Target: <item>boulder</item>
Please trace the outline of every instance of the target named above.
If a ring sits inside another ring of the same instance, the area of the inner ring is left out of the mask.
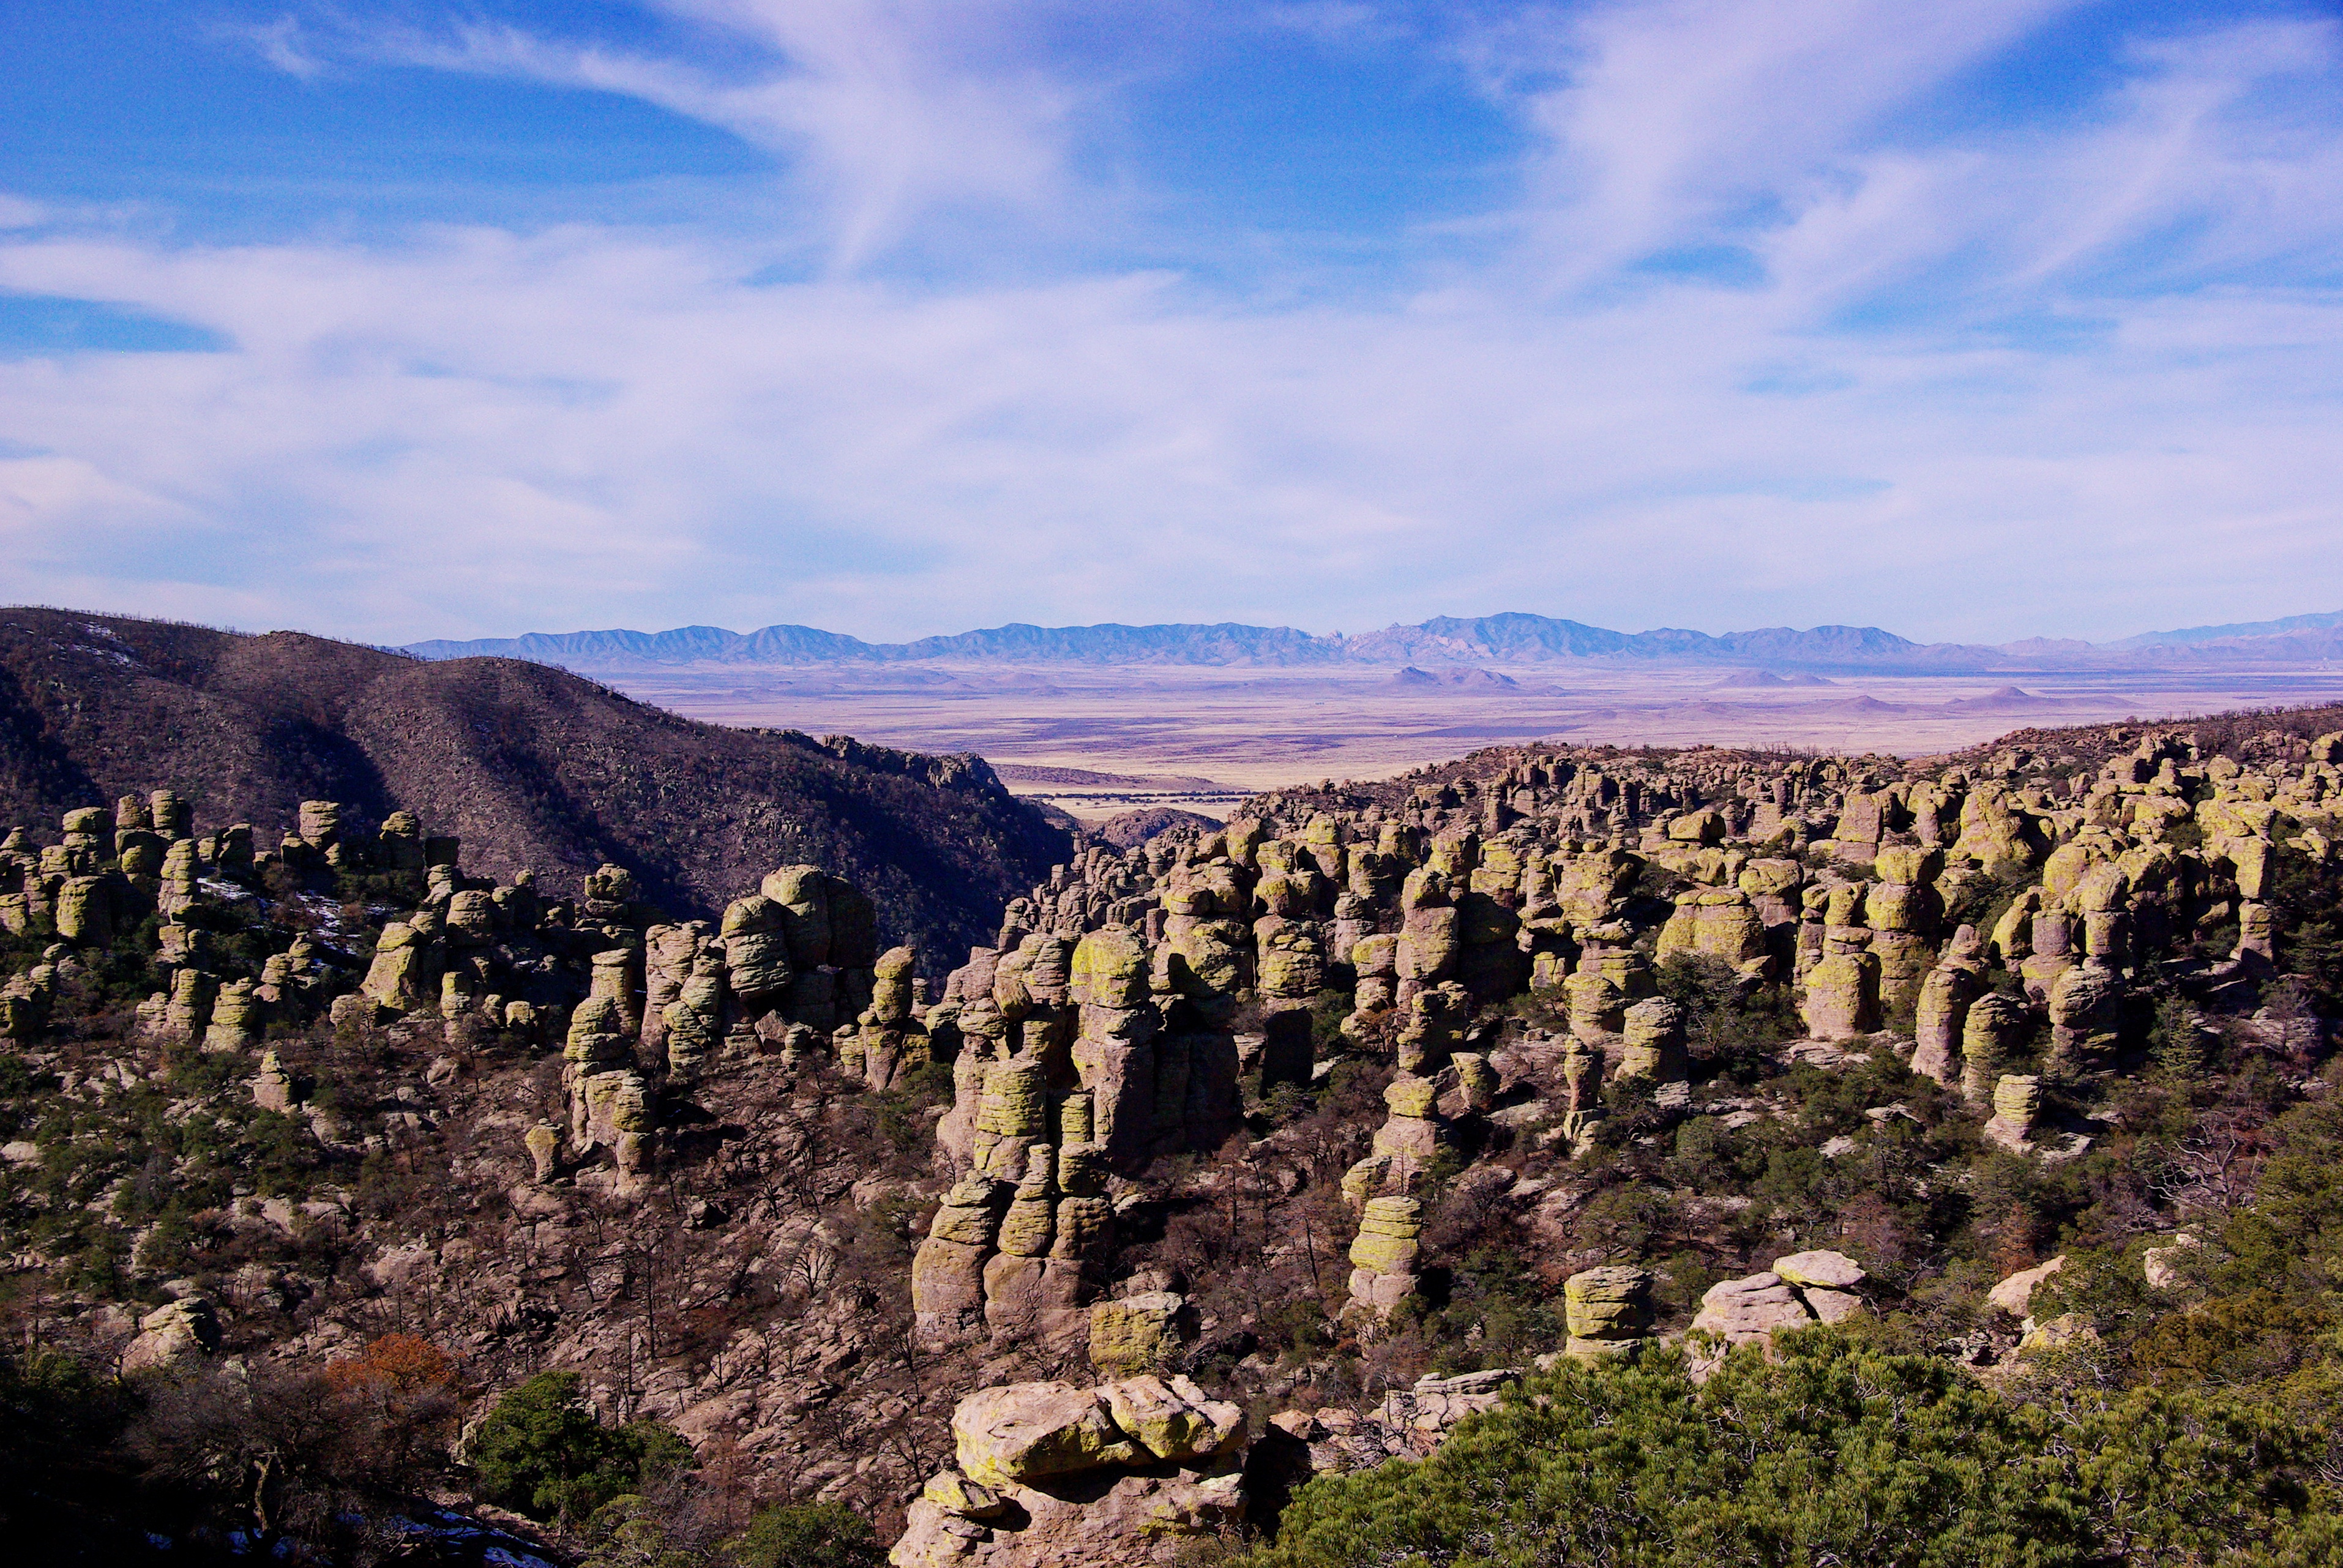
[[[1806,1326],[1817,1321],[1797,1293],[1778,1276],[1769,1271],[1742,1279],[1721,1282],[1705,1292],[1691,1328],[1715,1333],[1733,1344],[1765,1341],[1779,1330]]]
[[[221,1330],[210,1301],[199,1296],[188,1296],[166,1304],[146,1314],[140,1322],[140,1332],[126,1350],[122,1362],[124,1373],[165,1370],[206,1354],[219,1347]]]
[[[1789,1284],[1797,1287],[1847,1291],[1862,1283],[1868,1276],[1860,1266],[1842,1253],[1830,1251],[1809,1251],[1777,1259],[1772,1264],[1772,1272]]]
[[[1987,1293],[1987,1300],[1994,1306],[2014,1317],[2024,1319],[2029,1316],[2033,1294],[2041,1283],[2065,1268],[2066,1260],[2063,1254],[2032,1268],[2016,1272],[1996,1283]]]
[[[1153,1374],[1144,1374],[1105,1385],[1099,1392],[1118,1429],[1139,1442],[1154,1458],[1187,1465],[1242,1444],[1245,1422],[1240,1408],[1232,1402],[1212,1400],[1196,1383],[1182,1375],[1165,1380]]]
[[[1573,1274],[1564,1283],[1565,1319],[1569,1337],[1565,1351],[1574,1357],[1589,1358],[1624,1353],[1648,1337],[1651,1317],[1651,1273],[1640,1268],[1610,1265]]]
[[[1007,1486],[1102,1469],[1146,1462],[1146,1452],[1120,1431],[1097,1391],[1049,1382],[1011,1384],[981,1390],[961,1401],[950,1420],[959,1467],[968,1478],[990,1486]]]

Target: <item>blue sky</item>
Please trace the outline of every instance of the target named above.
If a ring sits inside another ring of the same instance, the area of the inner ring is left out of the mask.
[[[2343,33],[2333,5],[1731,0],[1543,5],[654,0],[0,4],[0,598],[392,640],[618,625],[811,623],[880,638],[1022,620],[1246,619],[1328,629],[1520,608],[1635,628],[1868,621],[1922,637],[2097,636],[2343,607]]]

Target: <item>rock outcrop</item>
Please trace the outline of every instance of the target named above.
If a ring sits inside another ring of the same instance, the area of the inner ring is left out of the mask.
[[[1842,1322],[1866,1310],[1861,1288],[1868,1275],[1855,1261],[1836,1251],[1815,1251],[1777,1258],[1770,1271],[1715,1284],[1704,1294],[1691,1326],[1694,1332],[1715,1335],[1727,1346],[1767,1342],[1779,1331]]]
[[[889,1561],[901,1568],[926,1568],[972,1558],[1003,1568],[1040,1568],[1075,1561],[1116,1565],[1169,1563],[1190,1540],[1242,1522],[1246,1506],[1242,1466],[1249,1434],[1237,1406],[1212,1399],[1189,1379],[1142,1374],[1091,1389],[1051,1382],[983,1389],[961,1401],[951,1420],[957,1468],[931,1477],[911,1507]]]

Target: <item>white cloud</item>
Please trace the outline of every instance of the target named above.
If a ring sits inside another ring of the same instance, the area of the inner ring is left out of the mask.
[[[315,80],[324,72],[324,63],[310,45],[307,32],[299,17],[288,14],[271,23],[244,29],[241,36],[267,64],[302,81]]]
[[[1008,210],[1031,222],[1047,216],[1066,195],[1069,123],[1085,91],[1018,51],[1015,41],[1050,6],[1011,0],[654,0],[656,8],[725,35],[730,45],[704,59],[682,60],[543,35],[510,24],[461,22],[441,35],[401,28],[377,32],[349,45],[364,53],[453,71],[508,75],[628,95],[719,127],[788,159],[792,176],[822,208],[831,266],[850,272],[900,239],[920,218],[950,209]]]
[[[182,616],[310,625],[383,640],[619,624],[808,622],[882,638],[1005,620],[1241,618],[1345,627],[1520,608],[1627,627],[1875,621],[1915,636],[2091,635],[2343,605],[2343,560],[2331,549],[2343,296],[2298,258],[2333,256],[2343,225],[2333,129],[2270,97],[2274,84],[2332,81],[2332,30],[2239,29],[2139,53],[2120,87],[2062,124],[1892,142],[1876,126],[2049,13],[2016,0],[1941,13],[1837,0],[1759,11],[1668,3],[1542,27],[1500,83],[1550,135],[1534,153],[1515,255],[1414,296],[1272,307],[1210,294],[1172,274],[1063,275],[1026,287],[872,283],[845,265],[970,194],[1011,207],[1066,189],[1071,98],[1045,84],[1020,100],[1001,11],[700,2],[689,14],[771,50],[735,74],[477,28],[437,44],[447,64],[626,90],[802,148],[834,186],[838,271],[812,282],[755,286],[772,247],[674,230],[435,231],[392,248],[302,243],[206,249],[93,231],[0,240],[0,289],[121,300],[218,330],[231,353],[83,357],[0,365],[0,435],[57,457],[0,465],[0,524],[19,545],[0,579],[22,597],[146,602]],[[1760,276],[1730,287],[1620,269],[1654,250],[1723,239],[1752,246]]]
[[[1755,5],[1745,0],[1661,0],[1565,13],[1534,11],[1477,35],[1470,50],[1495,90],[1513,103],[1544,144],[1530,167],[1529,220],[1539,266],[1554,286],[1578,287],[1655,252],[1691,244],[1734,239],[1827,193],[1844,176],[1842,162],[1851,145],[1875,133],[1889,113],[2080,2],[2077,0],[1979,0],[1965,5],[1915,5],[1901,0],[1806,0]]]
[[[1408,30],[1401,21],[1382,7],[1361,0],[1302,0],[1299,3],[1271,5],[1262,9],[1261,19],[1267,25],[1297,33],[1328,45],[1383,44],[1405,35]]]

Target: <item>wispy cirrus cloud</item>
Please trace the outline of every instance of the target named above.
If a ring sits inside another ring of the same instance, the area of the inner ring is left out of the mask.
[[[1513,13],[1471,33],[1461,42],[1493,92],[1513,105],[1536,137],[1525,167],[1522,216],[1550,287],[1581,287],[1667,251],[1740,245],[1847,183],[1849,156],[1877,139],[1892,116],[1964,70],[2011,45],[2082,0],[1985,0],[1965,6],[1921,7],[1894,0],[1815,0],[1771,7],[1734,0],[1664,0]]]
[[[287,13],[267,23],[247,25],[236,32],[270,66],[303,81],[314,81],[325,69],[323,60],[307,46],[307,34],[299,16]]]
[[[290,18],[266,33],[267,57],[296,74],[315,73],[318,53],[618,94],[717,126],[784,160],[788,180],[822,210],[832,269],[850,272],[939,210],[976,209],[1036,217],[1067,195],[1070,123],[1085,90],[1016,48],[1019,35],[1059,6],[1002,0],[658,0],[649,8],[699,33],[699,47],[666,54],[510,22],[459,15],[435,25],[370,25],[337,16],[306,35]]]

